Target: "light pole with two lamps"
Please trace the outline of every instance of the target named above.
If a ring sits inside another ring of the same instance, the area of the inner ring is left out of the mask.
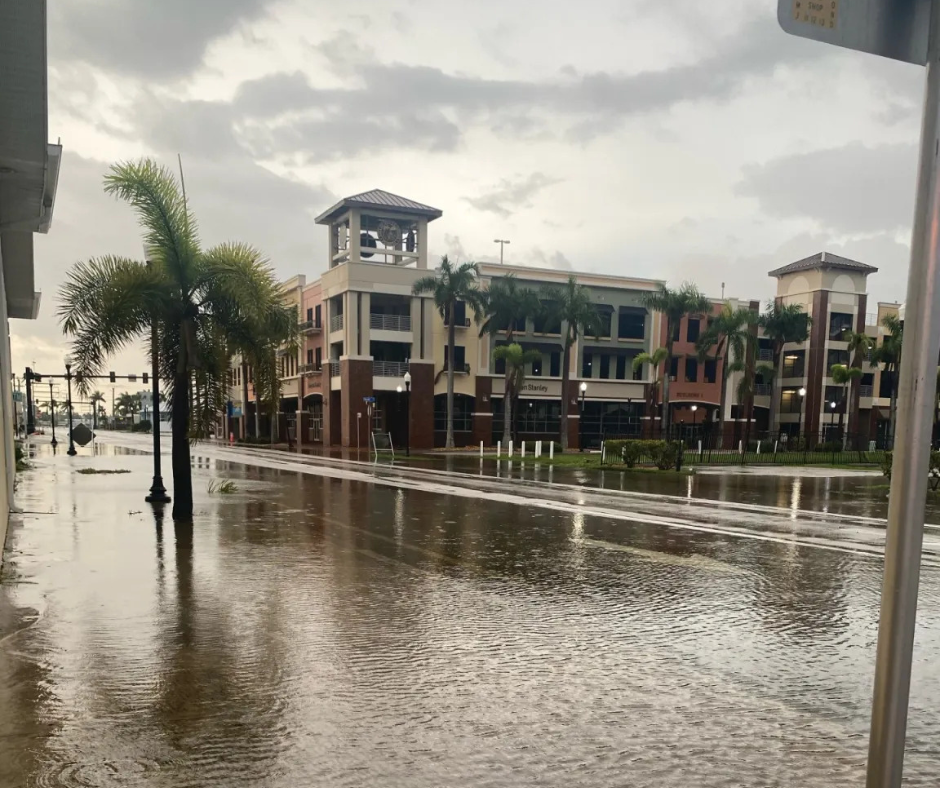
[[[579,447],[579,451],[584,452],[584,437],[585,433],[584,428],[584,407],[587,388],[587,383],[583,381],[579,385],[580,397],[580,404],[579,427],[580,434]]]
[[[71,371],[72,361],[71,357],[66,356],[64,362],[66,370],[67,390],[68,436],[69,434],[69,447],[66,453],[70,456],[74,456],[78,453],[75,448],[72,433],[72,417],[73,413],[72,406],[71,385],[72,375]]]

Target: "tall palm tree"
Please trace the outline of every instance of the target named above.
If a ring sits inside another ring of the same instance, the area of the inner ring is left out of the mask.
[[[671,367],[674,343],[682,320],[686,315],[711,312],[711,302],[698,289],[695,285],[687,282],[677,289],[671,289],[664,284],[660,285],[658,290],[645,295],[643,301],[648,310],[662,314],[666,317],[667,327],[665,342],[667,353],[665,361],[667,372],[663,380],[663,410],[662,429],[668,435],[671,421],[670,404],[670,376],[668,372]]]
[[[525,380],[525,367],[543,358],[541,352],[534,350],[524,350],[517,342],[508,345],[498,346],[493,353],[494,359],[504,361],[506,366],[507,380],[507,386],[504,397],[504,423],[512,424],[513,409]],[[511,438],[511,431],[507,434],[504,427],[504,440],[508,443]]]
[[[897,315],[886,315],[882,320],[882,325],[885,331],[882,343],[873,349],[871,353],[871,366],[883,366],[885,372],[891,374],[888,447],[893,447],[895,432],[899,373],[903,340],[903,323]]]
[[[204,251],[200,246],[196,224],[173,173],[148,159],[114,165],[105,179],[105,192],[128,203],[137,214],[150,260],[146,262],[108,255],[76,264],[61,287],[59,317],[65,334],[72,338],[76,372],[86,377],[100,373],[108,357],[124,346],[143,339],[148,352],[152,351],[151,326],[156,325],[156,351],[161,378],[167,387],[172,417],[173,520],[192,520],[193,502],[189,439],[214,420],[223,403],[228,362],[227,335],[234,330],[246,335],[273,323],[291,324],[293,317],[280,303],[280,290],[269,266],[258,251],[244,244],[226,243]],[[199,389],[199,404],[193,409],[190,392],[194,376]]]
[[[141,408],[141,399],[139,393],[132,394],[124,391],[117,399],[116,404],[116,409],[124,419],[132,419],[134,415],[138,413]]]
[[[432,294],[439,313],[446,323],[448,330],[447,357],[447,426],[445,448],[454,449],[453,424],[454,384],[455,367],[454,360],[455,336],[455,315],[456,305],[460,300],[473,310],[475,322],[479,323],[484,312],[485,302],[485,295],[478,287],[479,268],[475,262],[467,262],[453,266],[446,255],[442,259],[440,267],[435,275],[423,277],[414,283],[413,292],[417,295],[428,293]]]
[[[105,403],[105,398],[101,391],[96,390],[88,397],[92,407],[93,421],[93,429],[97,430],[98,402]]]
[[[847,343],[851,367],[862,370],[864,363],[869,357],[875,341],[864,332],[855,332],[848,330],[843,333],[843,338]],[[849,415],[856,413],[858,408],[859,392],[859,384],[862,374],[853,375],[850,383],[849,398],[847,406]],[[856,423],[856,433],[860,432]],[[851,422],[848,427],[851,431]]]
[[[540,304],[536,291],[530,288],[521,286],[514,275],[510,274],[493,279],[486,293],[486,316],[480,328],[480,336],[487,332],[492,338],[504,332],[507,346],[513,344],[517,324],[535,316],[539,312]],[[512,425],[510,409],[504,406],[503,423],[503,442],[508,444],[511,434]],[[508,362],[505,371],[504,392],[504,404],[509,402],[510,379],[511,373]]]
[[[705,361],[709,356],[709,352],[713,350],[713,358],[721,367],[721,385],[718,426],[719,446],[724,446],[724,430],[728,376],[730,372],[742,370],[747,345],[751,338],[751,330],[757,321],[757,315],[749,309],[742,307],[735,309],[726,304],[720,313],[700,337],[697,343],[699,359]],[[732,368],[737,361],[737,366]]]
[[[568,414],[570,379],[570,350],[582,334],[599,333],[601,326],[600,315],[590,296],[588,288],[579,284],[574,276],[570,275],[564,287],[547,289],[544,294],[546,319],[551,322],[560,323],[563,327],[562,373],[560,422],[560,442],[563,452],[568,448]]]
[[[773,374],[771,378],[771,391],[769,421],[769,427],[772,432],[775,428],[778,409],[778,380],[780,376],[783,348],[788,343],[802,344],[808,339],[812,319],[799,304],[784,304],[772,299],[767,303],[765,312],[759,318],[759,325],[763,328],[765,337],[771,340]]]
[[[651,420],[650,424],[651,428],[660,386],[662,381],[663,365],[668,355],[668,350],[662,346],[651,353],[643,352],[633,358],[632,367],[634,372],[641,370],[644,365],[649,365],[652,378],[650,383],[646,388],[646,408]]]
[[[848,404],[850,386],[860,379],[863,373],[862,369],[858,367],[836,364],[831,367],[830,374],[834,383],[843,386],[843,407],[840,412],[839,425],[839,430],[842,437],[843,450],[845,449],[847,436],[844,430],[844,419]]]

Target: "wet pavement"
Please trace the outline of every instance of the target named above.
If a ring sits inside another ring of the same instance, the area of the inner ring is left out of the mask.
[[[880,581],[886,489],[881,477],[789,478],[697,474],[688,478],[606,472],[600,475],[493,463],[405,468],[206,445],[193,451],[197,514],[192,528],[158,518],[142,500],[150,481],[151,457],[105,442],[73,459],[41,448],[32,469],[21,475],[18,502],[26,511],[10,532],[0,605],[0,786],[558,786],[858,786],[863,780]],[[934,785],[940,761],[940,570],[940,528],[928,528],[912,695],[907,785]],[[233,495],[208,494],[210,480],[233,479],[240,489]],[[79,475],[78,467],[131,471],[120,475]],[[112,439],[144,449],[145,436]]]

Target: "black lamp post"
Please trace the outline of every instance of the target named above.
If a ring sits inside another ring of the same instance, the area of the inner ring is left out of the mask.
[[[152,415],[151,419],[153,439],[153,474],[152,483],[149,493],[145,498],[146,502],[156,504],[166,504],[172,500],[167,494],[162,478],[161,453],[161,422],[159,384],[159,374],[157,350],[158,346],[158,339],[156,322],[154,321],[151,328],[151,338],[152,356],[151,360],[152,374]]]
[[[67,356],[64,360],[66,369],[67,391],[68,432],[69,436],[69,447],[66,453],[70,456],[74,456],[78,453],[75,448],[72,433],[72,413],[71,382],[72,378],[71,367],[71,358]]]
[[[579,448],[580,453],[584,451],[584,437],[585,433],[584,426],[584,407],[587,388],[587,383],[583,380],[579,386],[580,396],[580,406],[579,429],[580,433]]]
[[[691,410],[693,414],[693,430],[692,434],[693,438],[695,437],[697,428],[697,415],[698,405],[696,404],[691,405]]]
[[[49,383],[50,391],[50,408],[52,432],[52,438],[51,445],[54,449],[57,445],[57,441],[55,431],[56,425],[55,412],[56,404],[53,393],[53,384],[51,379]]]
[[[403,377],[405,385],[406,401],[405,399],[406,411],[406,440],[405,438],[406,456],[410,456],[410,391],[412,379],[409,371],[406,371]]]
[[[801,438],[802,428],[803,412],[805,400],[806,390],[803,386],[799,390],[800,404],[797,439]]]

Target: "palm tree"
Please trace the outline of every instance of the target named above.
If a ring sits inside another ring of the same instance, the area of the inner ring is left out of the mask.
[[[840,364],[832,365],[830,372],[833,382],[837,385],[843,385],[843,407],[840,413],[839,424],[839,430],[842,437],[843,451],[846,446],[846,435],[844,431],[844,420],[846,408],[845,406],[848,400],[849,394],[849,387],[862,377],[863,372],[860,367],[849,366]]]
[[[890,374],[891,378],[890,393],[889,430],[887,438],[887,444],[889,448],[893,446],[895,433],[898,386],[898,375],[900,367],[903,338],[903,323],[897,315],[885,315],[882,320],[882,325],[886,332],[881,345],[874,347],[871,353],[871,362],[872,366],[884,365],[884,371]]]
[[[652,418],[655,410],[658,393],[662,377],[663,365],[668,355],[668,349],[661,347],[651,353],[643,352],[634,357],[632,367],[634,372],[641,370],[644,364],[649,365],[652,377],[651,383],[647,387],[647,411],[650,415],[652,428]]]
[[[758,344],[755,337],[751,336],[745,344],[744,351],[741,357],[737,357],[731,362],[729,371],[743,373],[738,383],[736,393],[738,402],[739,414],[743,410],[745,417],[745,435],[744,439],[745,451],[750,442],[750,428],[753,411],[753,402],[755,381],[758,376],[773,379],[775,370],[771,364],[763,363],[756,363]]]
[[[512,424],[512,419],[514,403],[518,401],[518,397],[524,383],[526,366],[541,359],[542,355],[538,350],[524,350],[518,343],[500,346],[493,351],[494,359],[505,361],[507,385],[504,397],[504,423]],[[511,432],[507,435],[504,427],[504,440],[508,443],[511,437]]]
[[[101,392],[96,390],[88,397],[92,407],[93,419],[93,429],[97,430],[97,422],[98,410],[97,403],[101,402],[101,403],[105,402],[105,397]]]
[[[122,418],[132,420],[133,416],[139,412],[141,408],[141,399],[139,393],[132,394],[124,391],[117,399],[116,404],[116,410],[120,413]]]
[[[714,349],[714,360],[721,365],[721,385],[718,426],[719,438],[719,446],[723,447],[728,373],[735,371],[743,371],[747,344],[751,339],[751,330],[757,321],[757,315],[749,309],[742,307],[735,309],[726,304],[720,313],[697,341],[698,358],[703,361],[707,358],[710,350]]]
[[[189,439],[202,433],[204,424],[213,423],[224,399],[228,359],[227,336],[237,330],[241,335],[260,334],[263,327],[276,322],[287,326],[294,318],[280,303],[281,293],[271,270],[259,252],[246,244],[226,243],[204,251],[200,246],[195,219],[189,211],[176,178],[170,171],[147,159],[114,165],[105,179],[105,192],[127,202],[137,214],[150,260],[146,262],[108,255],[76,264],[62,288],[59,315],[65,334],[72,338],[76,372],[86,377],[100,373],[107,358],[124,346],[144,339],[148,352],[155,350],[161,377],[167,387],[172,416],[173,520],[192,520],[193,502]],[[193,408],[190,393],[194,378],[199,392],[198,406]],[[151,327],[156,325],[156,348],[152,348]]]
[[[769,416],[769,427],[771,431],[775,430],[778,409],[777,384],[781,369],[781,359],[784,346],[788,343],[802,344],[808,339],[812,319],[799,304],[786,304],[773,300],[767,303],[765,313],[760,316],[758,322],[763,329],[765,336],[772,342],[772,365],[770,409]]]
[[[468,262],[453,266],[445,254],[436,275],[423,277],[414,283],[413,292],[417,295],[428,293],[433,294],[435,304],[448,329],[448,338],[446,363],[447,373],[447,427],[445,448],[454,449],[453,424],[454,386],[455,311],[457,302],[462,301],[473,310],[475,320],[478,324],[485,309],[485,295],[478,287],[479,268],[475,262]]]
[[[855,332],[848,330],[843,333],[843,338],[847,343],[851,367],[861,370],[865,361],[869,358],[874,342],[872,338],[863,332]],[[849,392],[848,411],[849,415],[856,413],[858,405],[858,386],[857,381],[861,380],[862,374],[852,376],[851,385]],[[856,433],[860,432],[856,423]],[[848,427],[851,431],[851,422]]]
[[[667,319],[666,345],[667,355],[665,362],[668,371],[663,380],[663,409],[662,428],[668,436],[671,419],[669,403],[670,377],[668,373],[673,357],[673,348],[681,321],[686,315],[711,312],[711,304],[707,297],[702,294],[695,285],[686,282],[679,288],[674,290],[661,283],[657,291],[646,294],[643,300],[645,306],[652,311],[662,313]]]
[[[520,286],[515,276],[511,274],[493,279],[486,293],[486,317],[480,328],[480,336],[486,333],[493,337],[505,332],[507,346],[512,344],[518,323],[523,322],[539,313],[540,305],[537,293],[531,288]],[[512,425],[510,409],[504,406],[503,423],[503,442],[508,444],[511,434]],[[505,371],[504,402],[509,403],[510,379],[510,367],[507,362]]]
[[[548,289],[544,293],[546,320],[564,325],[562,361],[561,407],[560,416],[560,443],[563,452],[568,448],[568,414],[570,379],[570,350],[581,335],[588,333],[598,334],[601,327],[601,318],[595,305],[591,300],[589,288],[579,285],[574,275],[570,275],[564,287]]]

